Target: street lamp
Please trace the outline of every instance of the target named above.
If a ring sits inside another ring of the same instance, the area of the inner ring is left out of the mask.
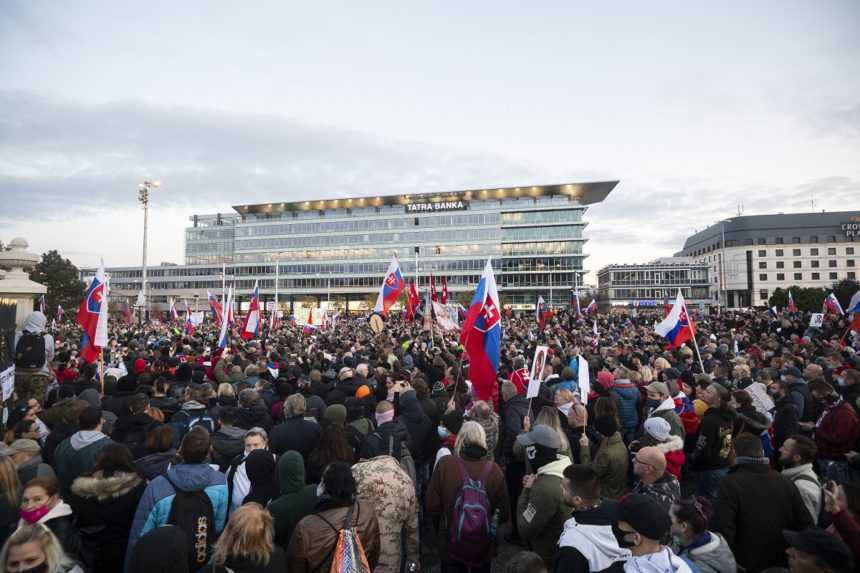
[[[143,205],[144,213],[143,245],[142,254],[142,295],[144,307],[141,313],[141,319],[144,323],[148,318],[147,276],[147,256],[148,234],[148,212],[150,193],[151,191],[160,187],[160,182],[146,180],[139,185],[139,193],[138,200]]]

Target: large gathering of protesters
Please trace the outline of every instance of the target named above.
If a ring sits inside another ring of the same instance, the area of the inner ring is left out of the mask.
[[[101,363],[81,359],[82,330],[71,320],[50,323],[42,312],[33,312],[16,335],[16,375],[0,455],[0,568],[7,573],[270,572],[354,571],[403,572],[684,572],[732,573],[737,571],[850,572],[860,563],[860,344],[846,317],[828,313],[821,328],[809,328],[809,314],[727,311],[695,315],[695,339],[669,351],[653,326],[664,317],[649,312],[597,314],[585,318],[561,309],[539,327],[533,313],[503,313],[500,365],[493,393],[480,399],[469,377],[469,360],[456,331],[442,331],[391,313],[377,333],[364,315],[342,316],[323,330],[288,321],[249,340],[240,337],[238,324],[227,331],[228,344],[219,348],[220,325],[211,317],[189,333],[179,324],[155,320],[131,323],[112,317]],[[536,346],[549,347],[536,397],[527,398]]]

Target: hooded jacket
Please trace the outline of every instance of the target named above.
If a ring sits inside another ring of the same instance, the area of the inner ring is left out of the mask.
[[[400,394],[399,401],[399,414],[398,418],[406,428],[411,438],[410,451],[416,463],[420,464],[426,462],[428,457],[431,453],[435,431],[430,420],[426,415],[420,405],[415,391],[409,391]]]
[[[672,474],[680,481],[682,477],[682,468],[685,462],[686,456],[684,449],[684,441],[680,438],[676,436],[670,435],[668,439],[664,442],[658,442],[654,445],[663,453],[666,460],[666,471]]]
[[[686,435],[684,427],[680,417],[675,410],[675,401],[671,398],[667,398],[652,411],[648,417],[660,417],[666,420],[670,426],[670,434],[679,437],[684,440]]]
[[[670,548],[664,546],[659,552],[636,557],[632,557],[625,562],[624,569],[625,573],[694,573],[686,561],[685,561],[673,553]]]
[[[272,429],[269,438],[270,450],[277,455],[281,455],[288,451],[293,450],[301,454],[306,461],[308,456],[317,446],[320,439],[321,429],[318,423],[306,419],[301,414],[289,418]]]
[[[100,470],[90,475],[80,476],[73,482],[68,500],[77,517],[77,525],[81,532],[82,546],[81,556],[90,569],[95,572],[103,572],[122,571],[129,534],[136,509],[146,485],[137,473],[118,472],[106,478]]]
[[[625,430],[633,430],[639,425],[639,405],[641,402],[641,393],[636,385],[627,379],[618,379],[614,381],[611,391],[616,395],[621,425]]]
[[[186,491],[204,491],[211,501],[214,517],[216,534],[220,534],[225,525],[227,513],[227,488],[225,476],[205,464],[178,464],[167,471],[170,481],[164,476],[156,477],[147,487],[137,508],[129,537],[129,548],[127,556],[131,554],[138,539],[150,531],[167,523],[176,493],[170,482],[176,483],[178,487]]]
[[[212,443],[212,463],[217,464],[221,472],[226,472],[232,460],[244,452],[244,436],[248,430],[231,426],[224,426],[212,434],[211,445]]]
[[[705,543],[691,548],[682,548],[677,551],[677,555],[696,568],[702,573],[736,573],[737,567],[734,556],[726,541],[721,535],[710,532],[706,532],[709,538]]]
[[[184,534],[180,529],[173,525],[166,525],[152,530],[140,538],[133,550],[129,548],[129,565],[125,573],[188,573],[188,544],[183,540]]]
[[[616,431],[612,436],[605,438],[598,451],[593,462],[591,460],[590,448],[581,448],[582,464],[591,464],[600,480],[604,497],[615,500],[622,496],[626,488],[627,471],[629,464],[629,454],[619,432]]]
[[[558,539],[571,512],[571,508],[564,502],[561,486],[564,471],[571,463],[569,456],[561,455],[554,461],[546,464],[538,469],[536,478],[531,488],[522,490],[517,505],[517,526],[520,537],[530,543],[535,552],[543,558],[545,563],[550,567],[556,548]]]
[[[81,544],[80,535],[75,523],[75,519],[71,506],[66,502],[61,500],[47,513],[37,522],[46,526],[51,530],[60,542],[67,556],[76,559],[80,552]],[[27,523],[21,518],[18,523],[18,529]]]
[[[268,509],[274,519],[274,540],[276,544],[285,549],[287,548],[294,529],[298,523],[303,517],[312,513],[317,500],[316,484],[305,484],[305,466],[300,453],[291,450],[281,456],[277,464],[277,473],[280,490],[280,495],[269,504]]]
[[[557,573],[614,573],[623,571],[623,562],[631,555],[629,550],[620,548],[611,528],[616,521],[617,503],[612,501],[603,501],[598,507],[586,510],[574,511],[571,517],[564,523],[564,527],[558,542],[558,550],[555,557],[553,570]]]
[[[50,369],[50,363],[53,361],[55,353],[55,343],[52,335],[44,332],[47,322],[47,318],[41,311],[33,311],[25,318],[21,331],[16,331],[13,345],[13,349],[17,348],[18,342],[25,331],[35,334],[42,334],[45,344],[45,364],[37,371],[47,376],[53,376]]]
[[[860,432],[860,424],[858,424],[858,417],[852,406],[840,397],[835,402],[828,404],[815,426],[814,437],[818,450],[819,458],[827,460],[844,460],[846,453],[852,450]]]
[[[695,448],[690,457],[691,465],[693,469],[701,471],[724,469],[729,466],[729,456],[731,452],[731,438],[734,425],[734,416],[730,410],[711,406],[705,413],[702,419]]]
[[[53,456],[53,465],[64,496],[70,492],[71,483],[78,477],[93,470],[95,466],[95,460],[102,449],[113,441],[99,431],[91,430],[83,430],[75,433],[57,446]]]
[[[136,466],[142,475],[147,481],[151,481],[160,475],[164,475],[176,455],[176,448],[171,448],[164,452],[158,452],[149,454],[135,461]]]

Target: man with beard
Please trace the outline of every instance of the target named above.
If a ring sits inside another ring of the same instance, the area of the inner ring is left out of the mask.
[[[768,392],[774,401],[774,408],[771,413],[773,418],[772,426],[773,432],[774,448],[780,449],[786,440],[790,437],[799,433],[800,412],[795,401],[788,396],[788,383],[782,380],[779,380],[772,383],[768,388]]]
[[[779,460],[782,468],[782,475],[792,481],[797,488],[806,507],[812,518],[813,522],[817,522],[821,506],[821,484],[813,468],[814,463],[817,456],[817,448],[815,442],[806,436],[795,435],[785,441],[779,450],[780,456]]]

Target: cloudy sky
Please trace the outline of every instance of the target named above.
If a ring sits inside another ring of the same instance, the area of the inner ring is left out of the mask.
[[[860,5],[857,1],[587,2],[356,2],[76,1],[3,0],[0,4],[0,242],[25,235],[34,251],[57,249],[78,264],[139,265],[143,215],[136,201],[136,185],[146,177],[163,181],[152,202],[151,263],[183,260],[183,231],[192,213],[210,213],[243,203],[613,179],[622,181],[606,202],[589,211],[588,269],[614,262],[640,262],[674,253],[694,230],[737,213],[798,212],[816,210],[860,209]]]

